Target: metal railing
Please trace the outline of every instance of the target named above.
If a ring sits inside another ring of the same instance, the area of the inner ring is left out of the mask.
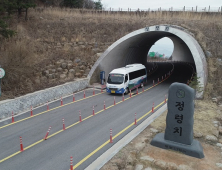
[[[197,6],[193,7],[189,7],[183,6],[185,7],[181,7],[173,8],[175,7],[165,8],[155,8],[139,9],[140,8],[136,9],[128,8],[129,9],[119,8],[107,8],[103,9],[103,11],[107,11],[122,12],[143,12],[141,11],[147,12],[151,12],[164,11],[183,12],[181,11],[186,12],[215,12],[222,13],[222,6],[220,7],[210,7],[212,6],[204,7],[199,7]]]

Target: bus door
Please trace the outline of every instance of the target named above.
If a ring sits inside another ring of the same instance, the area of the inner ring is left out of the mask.
[[[126,89],[128,87],[129,81],[128,74],[125,75],[124,85],[124,89]]]

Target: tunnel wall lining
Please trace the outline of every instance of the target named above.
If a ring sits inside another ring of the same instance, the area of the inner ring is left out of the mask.
[[[92,76],[97,67],[101,70],[105,71],[107,76],[109,72],[115,68],[121,67],[125,66],[125,59],[126,51],[129,51],[129,48],[135,48],[139,49],[139,43],[144,37],[148,39],[153,35],[154,35],[160,39],[158,36],[160,33],[162,37],[166,37],[170,34],[182,40],[186,45],[189,49],[193,57],[194,62],[196,66],[197,75],[199,78],[200,83],[204,90],[207,80],[207,65],[205,55],[198,42],[194,38],[192,33],[181,27],[173,25],[156,25],[154,26],[146,27],[135,31],[128,34],[118,40],[111,45],[100,57],[96,62],[88,74],[88,78],[91,79]],[[181,55],[180,57],[174,56],[173,59],[174,60],[190,62],[190,59],[185,56]],[[197,98],[203,98],[203,92],[197,94]]]

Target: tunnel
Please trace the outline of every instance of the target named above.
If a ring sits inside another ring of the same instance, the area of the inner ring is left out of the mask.
[[[91,83],[98,81],[100,71],[105,71],[107,77],[109,72],[116,68],[123,67],[129,64],[140,63],[145,65],[149,68],[149,63],[147,63],[147,54],[152,46],[157,41],[162,38],[167,37],[171,39],[174,45],[174,49],[172,55],[172,62],[185,62],[194,64],[197,76],[199,79],[200,85],[203,89],[203,91],[199,93],[195,93],[197,98],[202,98],[204,90],[206,85],[207,79],[207,65],[205,55],[202,49],[199,44],[196,40],[191,32],[182,27],[173,25],[157,25],[153,26],[147,26],[126,35],[115,42],[101,55],[92,68],[89,73],[87,77]]]

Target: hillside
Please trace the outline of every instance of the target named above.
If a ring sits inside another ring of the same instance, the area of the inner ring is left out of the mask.
[[[40,8],[30,9],[27,22],[21,18],[17,20],[16,16],[10,20],[10,27],[17,31],[17,35],[9,40],[0,39],[1,43],[1,48],[0,59],[2,67],[6,70],[6,75],[2,82],[2,96],[0,100],[22,95],[48,87],[54,86],[81,77],[86,77],[90,69],[99,56],[97,53],[101,53],[111,44],[123,36],[133,31],[141,28],[147,25],[166,24],[178,25],[186,28],[193,33],[205,51],[206,56],[211,56],[207,59],[209,64],[209,78],[208,89],[206,95],[216,96],[221,94],[221,80],[217,78],[222,72],[218,62],[222,57],[221,39],[222,35],[221,28],[222,28],[221,15],[209,13],[169,12],[152,12],[148,13],[144,12],[120,13],[100,12],[83,10],[52,8]]]

